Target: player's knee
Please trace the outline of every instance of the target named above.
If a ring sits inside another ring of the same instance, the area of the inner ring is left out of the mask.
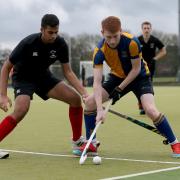
[[[15,118],[17,122],[21,121],[27,113],[29,109],[29,105],[21,105],[17,107],[16,107],[13,113],[13,117]]]
[[[95,114],[96,116],[97,112],[98,111],[94,110],[90,111],[90,110],[85,109],[84,111],[84,115],[91,115]]]
[[[160,114],[158,110],[157,112],[157,109],[154,107],[150,106],[147,108],[145,108],[145,111],[148,117],[149,117],[154,121],[159,115]]]
[[[74,106],[78,107],[82,105],[82,103],[81,98],[79,94],[74,94],[72,98],[71,96],[71,100],[70,105],[72,106]]]
[[[160,124],[163,120],[164,119],[164,115],[162,113],[158,113],[160,114],[153,120],[153,122],[156,126]]]
[[[91,98],[87,100],[85,104],[85,109],[88,113],[89,110],[89,112],[96,111],[96,104],[94,100],[94,99]]]

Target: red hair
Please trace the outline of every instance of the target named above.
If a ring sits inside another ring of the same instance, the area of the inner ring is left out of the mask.
[[[119,18],[114,16],[110,16],[106,18],[101,22],[103,32],[105,30],[112,32],[110,33],[114,33],[120,30],[121,30],[121,22]]]

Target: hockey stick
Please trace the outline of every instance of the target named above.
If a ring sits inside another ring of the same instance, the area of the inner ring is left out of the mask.
[[[94,136],[97,131],[97,130],[99,127],[101,123],[101,121],[99,121],[96,125],[96,126],[91,135],[84,149],[82,154],[81,155],[79,162],[79,164],[82,164],[80,165],[84,164],[84,163],[87,158],[87,153],[90,143],[91,143]],[[106,115],[109,109],[111,104],[112,104],[112,100],[109,100],[109,101],[105,109],[105,113]]]
[[[142,127],[155,133],[161,135],[161,136],[167,138],[162,134],[160,133],[158,129],[150,125],[138,120],[128,116],[115,111],[111,109],[109,109],[109,112],[116,115],[129,121]],[[167,145],[168,144],[169,144],[168,140],[166,138],[164,141],[163,139],[163,144]]]

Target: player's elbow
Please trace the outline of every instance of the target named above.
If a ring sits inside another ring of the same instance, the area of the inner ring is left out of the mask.
[[[134,69],[134,73],[137,77],[138,76],[141,70],[141,65],[139,66],[138,67]]]
[[[166,56],[167,55],[167,51],[165,47],[161,50],[162,56]]]
[[[164,56],[168,55],[167,54],[167,50],[165,48],[164,52]]]

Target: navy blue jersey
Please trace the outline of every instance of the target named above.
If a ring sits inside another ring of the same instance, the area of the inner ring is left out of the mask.
[[[58,36],[55,41],[56,42],[52,43],[46,44],[42,42],[41,37],[41,33],[35,33],[37,34],[32,34],[23,39],[15,48],[12,52],[9,58],[10,62],[14,65],[14,69],[13,78],[17,79],[26,80],[33,80],[39,77],[44,75],[48,70],[50,65],[54,63],[55,61],[59,61],[61,63],[68,63],[69,61],[68,47],[65,41],[62,37]]]
[[[121,36],[120,42],[116,48],[110,48],[103,38],[102,40],[101,40],[96,48],[95,47],[93,58],[93,63],[95,68],[98,67],[102,67],[103,63],[103,61],[106,61],[111,70],[111,73],[120,78],[126,78],[126,77],[131,70],[132,68],[131,60],[136,60],[134,59],[140,58],[141,60],[141,70],[139,76],[149,76],[150,73],[146,63],[143,59],[142,56],[141,48],[140,47],[140,43],[137,38],[132,35],[128,33],[123,33]]]

